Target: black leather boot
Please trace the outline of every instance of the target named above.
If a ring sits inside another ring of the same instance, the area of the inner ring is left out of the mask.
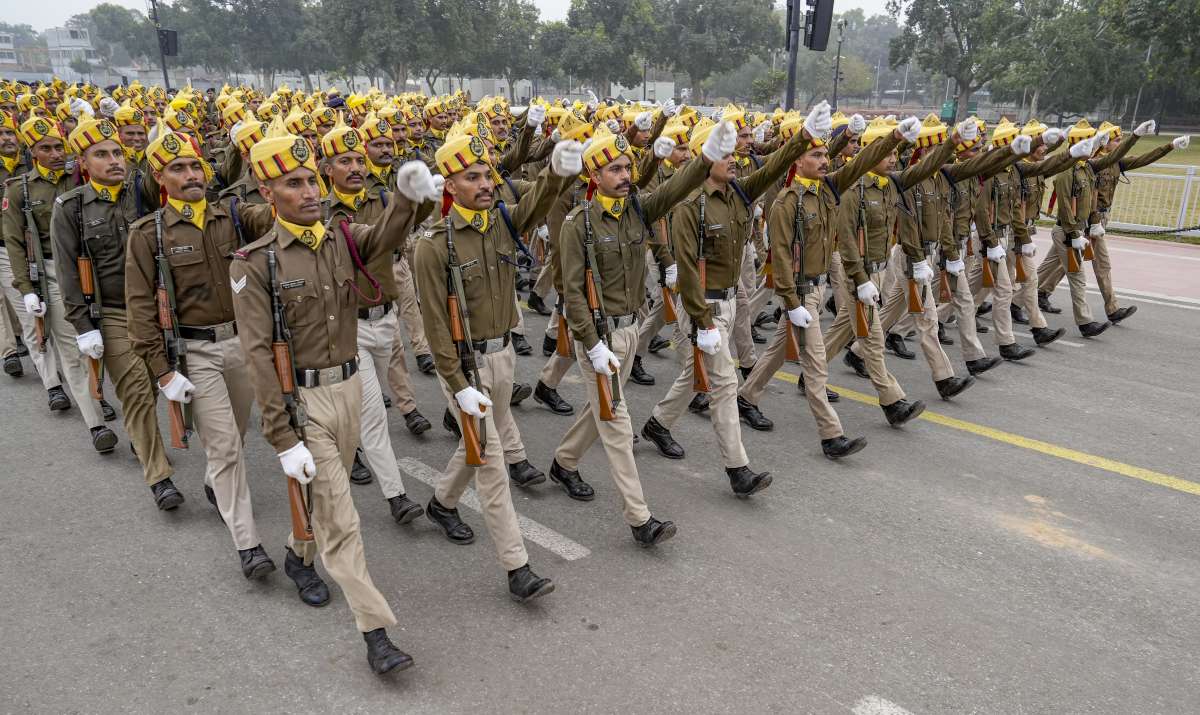
[[[561,486],[570,498],[580,501],[592,501],[595,496],[593,488],[583,480],[579,472],[575,470],[568,470],[553,460],[549,475],[551,481]]]
[[[747,498],[753,494],[767,488],[772,482],[772,478],[769,472],[755,473],[747,466],[733,468],[726,468],[726,473],[729,478],[732,491],[739,498]]]
[[[533,394],[533,387],[524,383],[514,383],[512,393],[510,399],[510,406],[518,406],[522,402]]]
[[[699,414],[704,412],[710,408],[711,401],[709,395],[706,393],[696,393],[690,403],[689,402],[688,410],[694,413]]]
[[[976,381],[973,376],[961,377],[954,376],[941,380],[935,381],[935,385],[941,398],[947,400],[961,393],[973,385]]]
[[[847,347],[843,359],[845,365],[850,368],[861,378],[869,379],[870,375],[866,368],[864,360],[852,352],[851,348]]]
[[[551,312],[549,308],[545,303],[541,296],[536,293],[531,291],[528,296],[526,303],[529,308],[539,314],[545,316],[549,316]]]
[[[644,548],[650,547],[669,539],[676,535],[676,527],[672,521],[660,521],[651,516],[648,521],[639,526],[631,526],[633,537],[638,545]]]
[[[419,372],[423,374],[432,374],[436,368],[431,354],[427,354],[416,355],[416,360]]]
[[[276,566],[264,550],[261,544],[248,549],[238,550],[242,573],[246,579],[262,579],[276,570]]]
[[[655,384],[655,378],[644,370],[642,363],[641,356],[635,356],[630,376],[630,380],[638,385],[650,386]]]
[[[939,322],[938,329],[938,340],[941,345],[949,346],[954,345],[954,340],[948,335],[943,323]]]
[[[888,405],[882,407],[890,427],[899,427],[920,415],[925,409],[925,404],[920,400],[910,401],[902,399]]]
[[[1031,356],[1036,353],[1034,349],[1017,343],[1013,343],[1008,345],[1002,345],[999,349],[1000,355],[1003,359],[1011,361],[1019,361]]]
[[[975,360],[971,360],[966,362],[967,367],[970,375],[975,376],[982,374],[1002,363],[1002,358],[988,356]]]
[[[421,516],[424,512],[423,507],[410,499],[405,494],[401,494],[387,499],[391,516],[398,524],[408,524]]]
[[[445,430],[451,432],[457,438],[461,438],[462,435],[455,417],[448,406],[444,412],[442,425]]]
[[[411,434],[416,435],[422,434],[431,428],[431,423],[417,410],[415,409],[403,416],[406,427]]]
[[[572,415],[574,412],[574,407],[561,398],[555,389],[549,387],[539,380],[533,392],[533,398],[535,402],[543,405],[556,414],[561,415]]]
[[[888,332],[885,338],[885,347],[891,352],[902,359],[911,360],[915,359],[916,354],[907,347],[904,337],[896,333]]]
[[[508,572],[508,583],[511,598],[516,602],[523,603],[551,593],[554,589],[554,584],[550,579],[537,576],[532,570],[528,564]]]
[[[167,511],[172,510],[181,505],[184,501],[184,497],[175,486],[170,478],[166,478],[150,486],[157,506],[160,510]]]
[[[532,355],[532,348],[523,334],[513,332],[511,335],[511,344],[516,355],[521,356]]]
[[[843,435],[834,438],[824,439],[821,442],[823,452],[826,457],[832,460],[836,460],[853,454],[859,451],[865,447],[867,443],[866,437],[857,437],[852,440],[847,438]]]
[[[315,607],[321,607],[327,605],[330,601],[331,596],[327,585],[319,575],[313,565],[305,565],[302,559],[289,548],[285,547],[286,552],[285,561],[285,573],[297,586],[299,599],[306,604]]]
[[[668,348],[671,344],[670,341],[663,338],[655,334],[648,345],[648,351],[653,354],[656,354],[664,349]]]
[[[50,411],[55,412],[64,411],[71,408],[71,403],[64,390],[61,386],[52,387],[47,390],[48,404]]]
[[[1032,328],[1031,330],[1036,344],[1040,347],[1050,344],[1062,337],[1065,333],[1065,329],[1061,328],[1054,329],[1046,328]]]
[[[1015,304],[1010,304],[1010,315],[1013,322],[1024,325],[1029,325],[1029,314],[1022,308]]]
[[[682,459],[686,456],[683,447],[674,439],[669,430],[654,417],[650,417],[644,425],[641,431],[641,435],[655,444],[661,455],[669,459]]]
[[[742,397],[738,395],[737,402],[740,419],[753,429],[757,431],[771,431],[773,428],[773,421],[765,417],[757,407]]]
[[[365,463],[363,451],[359,448],[355,451],[354,461],[349,476],[350,481],[355,484],[361,485],[370,484],[373,480],[373,476],[370,470]]]
[[[414,664],[413,658],[396,647],[389,638],[384,628],[378,628],[362,634],[367,646],[367,660],[374,673],[381,675],[393,671],[405,670]]]
[[[549,357],[557,350],[557,342],[555,338],[550,336],[544,336],[542,350],[544,357]]]
[[[1111,323],[1107,321],[1102,323],[1095,321],[1078,326],[1082,337],[1091,338],[1097,336],[1104,332],[1110,327]]]
[[[1137,306],[1133,305],[1122,307],[1112,313],[1107,315],[1108,320],[1114,325],[1118,324],[1125,319],[1129,317],[1137,311]]]
[[[529,487],[540,484],[545,482],[546,478],[544,474],[527,460],[523,460],[516,463],[507,465],[509,477],[513,484],[519,487]]]
[[[1038,302],[1039,308],[1043,313],[1054,314],[1058,314],[1062,313],[1062,309],[1056,307],[1051,304],[1049,294],[1040,292],[1038,294]]]
[[[119,441],[115,433],[107,427],[102,425],[91,429],[90,434],[94,448],[98,453],[105,454],[111,453]]]
[[[475,538],[473,529],[459,518],[458,510],[444,507],[438,502],[436,497],[431,497],[425,511],[427,518],[442,529],[447,539],[453,543],[463,545],[472,543]]]
[[[118,416],[115,409],[104,399],[100,399],[98,402],[102,413],[102,417],[105,422],[110,422],[115,420]]]

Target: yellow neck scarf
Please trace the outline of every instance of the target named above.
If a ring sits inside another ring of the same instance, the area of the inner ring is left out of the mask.
[[[190,202],[173,198],[168,198],[168,204],[174,208],[181,216],[190,222],[198,229],[203,230],[207,204],[205,198],[195,202]]]
[[[11,174],[15,169],[19,163],[20,159],[19,153],[12,156],[13,157],[0,156],[0,162],[2,162],[4,169]]]
[[[793,178],[803,187],[805,191],[813,191],[814,193],[819,189],[820,179],[810,179],[799,176]]]
[[[602,206],[604,211],[615,218],[620,219],[625,207],[624,203],[624,199],[608,197],[600,193],[596,193],[595,197],[598,203]]]
[[[277,216],[277,220],[281,226],[287,230],[302,243],[314,251],[318,250],[325,236],[325,226],[319,221],[309,226],[298,225],[287,221]]]
[[[356,211],[360,208],[365,199],[366,189],[360,189],[356,194],[346,194],[333,187],[333,193],[337,200]]]
[[[144,157],[144,151],[138,151],[126,146],[123,150],[128,161],[135,164],[140,163]]]
[[[41,176],[52,183],[57,184],[64,174],[64,170],[52,170],[42,166],[41,164],[35,161],[34,165]]]
[[[115,203],[118,199],[123,185],[119,184],[112,186],[104,185],[92,180],[88,181],[92,187],[97,193],[100,199],[108,202]]]
[[[484,211],[479,211],[466,208],[455,202],[452,204],[454,208],[465,221],[482,234],[487,232],[489,224],[488,212]]]
[[[890,180],[889,177],[876,174],[868,171],[867,176],[871,178],[877,187],[882,188],[880,189],[886,188]]]
[[[378,165],[374,163],[368,158],[366,161],[367,166],[370,172],[382,181],[386,183],[392,167],[389,165]]]

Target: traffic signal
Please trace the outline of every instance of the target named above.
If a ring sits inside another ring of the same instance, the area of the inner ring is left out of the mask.
[[[833,0],[805,0],[810,9],[805,14],[804,34],[803,45],[813,51],[825,51],[829,38],[833,13]]]
[[[172,57],[178,55],[178,38],[177,31],[172,29],[158,29],[158,38],[161,51],[163,55]]]

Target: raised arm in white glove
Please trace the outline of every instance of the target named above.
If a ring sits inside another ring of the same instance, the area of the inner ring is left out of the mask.
[[[1146,136],[1154,133],[1156,126],[1155,120],[1151,119],[1144,122],[1134,129],[1134,134],[1139,137]]]
[[[1190,135],[1184,135],[1174,138],[1171,143],[1174,149],[1186,149],[1190,143]]]
[[[545,118],[546,110],[544,106],[539,104],[532,104],[526,112],[525,120],[526,126],[536,128],[541,126]]]
[[[485,395],[474,387],[468,386],[457,392],[454,395],[456,402],[462,411],[471,416],[479,418],[482,418],[487,408],[492,406],[492,401]]]
[[[900,121],[897,126],[896,131],[906,142],[910,143],[915,142],[920,133],[921,127],[921,120],[914,116],[910,116]]]
[[[788,320],[794,325],[801,328],[807,328],[810,324],[812,320],[812,314],[802,305],[788,311]]]
[[[668,98],[662,105],[662,112],[668,119],[673,117],[679,112],[679,108],[672,98]]]
[[[608,347],[602,339],[593,346],[587,350],[588,357],[592,364],[594,371],[600,374],[611,375],[616,371],[620,369],[620,364],[618,358]]]
[[[614,134],[622,134],[619,122],[615,119],[608,119],[605,123],[608,129]]]
[[[822,138],[827,138],[832,128],[831,119],[830,106],[826,101],[821,101],[811,109],[804,121],[804,128],[811,137]]]
[[[412,202],[435,201],[440,200],[441,192],[434,180],[432,173],[423,161],[413,160],[403,164],[397,172],[396,179],[396,190]]]
[[[44,316],[46,312],[46,306],[44,302],[39,299],[35,293],[23,294],[23,300],[24,306],[27,312],[35,316],[40,317]]]
[[[107,118],[112,119],[116,111],[120,109],[120,105],[115,100],[110,97],[103,97],[100,101],[99,107],[101,115]]]
[[[185,377],[178,372],[172,372],[170,378],[166,384],[160,384],[160,389],[163,395],[169,400],[185,404],[190,403],[195,389],[194,385]]]
[[[869,280],[865,283],[857,286],[856,293],[859,301],[863,303],[878,303],[880,295],[877,288],[872,281]]]
[[[634,123],[639,131],[645,132],[650,130],[653,124],[652,119],[652,112],[648,111],[643,111],[636,116]]]
[[[913,264],[912,269],[913,277],[918,283],[927,284],[932,282],[934,275],[933,271],[927,260],[922,260]]]
[[[553,172],[560,177],[569,177],[578,176],[583,170],[582,160],[584,145],[575,141],[564,141],[556,144],[551,155],[551,167]]]
[[[762,143],[765,139],[767,129],[770,125],[769,121],[763,121],[753,129],[753,138],[755,142]]]
[[[978,123],[973,118],[968,118],[957,124],[955,130],[964,142],[973,142],[978,137],[979,129]]]
[[[718,352],[721,343],[719,330],[714,328],[710,329],[701,329],[697,330],[696,341],[696,346],[707,354],[714,355]]]
[[[1092,151],[1095,153],[1109,144],[1109,133],[1107,129],[1106,131],[1096,133],[1092,139]]]
[[[1070,147],[1069,152],[1070,156],[1075,159],[1083,159],[1089,157],[1093,152],[1093,139],[1089,138],[1078,142]]]
[[[1044,144],[1049,147],[1054,147],[1061,143],[1066,135],[1063,130],[1056,128],[1047,128],[1042,135]]]
[[[1005,259],[1006,249],[1002,243],[997,243],[997,244],[988,248],[986,254],[988,259],[994,262],[999,262]]]
[[[286,475],[303,485],[310,484],[316,475],[316,468],[314,458],[302,440],[287,450],[278,454],[281,466]]]
[[[77,335],[77,344],[81,353],[88,357],[95,359],[100,359],[103,355],[104,347],[100,330],[92,330],[81,334]]]
[[[1026,135],[1019,135],[1012,140],[1012,149],[1015,155],[1020,156],[1024,156],[1029,154],[1032,148],[1032,140],[1030,136]]]
[[[850,117],[848,125],[848,131],[855,136],[860,136],[865,132],[867,125],[865,118],[860,114],[855,114]]]
[[[665,159],[669,157],[673,151],[676,145],[674,141],[668,137],[660,136],[653,142],[653,149],[655,156],[661,159]]]
[[[1102,224],[1093,224],[1089,226],[1088,233],[1089,237],[1094,239],[1101,238],[1106,234],[1106,230]]]
[[[702,145],[701,154],[711,162],[720,161],[731,155],[736,147],[737,130],[731,121],[722,121],[712,130]]]
[[[674,289],[677,283],[678,271],[676,264],[672,264],[665,269],[664,274],[664,280],[668,288]]]

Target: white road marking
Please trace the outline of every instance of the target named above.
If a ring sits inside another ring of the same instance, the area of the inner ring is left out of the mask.
[[[537,544],[568,561],[573,561],[589,556],[591,550],[552,529],[518,513],[519,528],[524,538]],[[441,473],[421,461],[410,458],[400,458],[396,463],[407,474],[433,487],[441,477]],[[460,505],[481,513],[481,506],[474,488],[468,488],[459,500]]]
[[[1061,339],[1059,339],[1052,344],[1074,347],[1084,347],[1083,344]],[[1030,338],[1034,338],[1032,334],[1013,330],[1013,334],[1018,336]]]
[[[1196,311],[1200,311],[1200,300],[1190,298],[1145,292],[1128,289],[1116,288],[1115,293],[1119,297],[1138,302]],[[1085,292],[1092,295],[1101,295],[1100,291],[1090,283]],[[1069,293],[1069,287],[1064,283],[1055,289],[1055,292],[1063,291]],[[1155,296],[1153,298],[1145,296]]]
[[[852,709],[853,715],[913,715],[910,711],[892,702],[877,696],[868,696],[859,700]]]
[[[1148,256],[1156,258],[1163,258],[1171,260],[1183,260],[1200,261],[1200,257],[1196,256],[1177,255],[1177,252],[1156,252],[1127,248],[1117,247],[1110,244],[1108,248],[1113,252],[1117,252]]]
[[[1180,302],[1200,306],[1200,299],[1177,296],[1153,292],[1143,291],[1126,288],[1116,288],[1116,293],[1136,297],[1146,297]]]

